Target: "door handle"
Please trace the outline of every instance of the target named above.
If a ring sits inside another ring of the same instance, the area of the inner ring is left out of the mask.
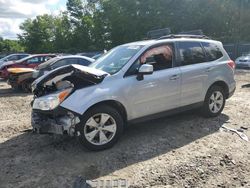
[[[173,80],[178,80],[179,79],[179,75],[174,75],[170,77],[170,80],[175,81]]]

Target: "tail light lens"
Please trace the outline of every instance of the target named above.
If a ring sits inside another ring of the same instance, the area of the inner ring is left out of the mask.
[[[228,65],[231,69],[235,70],[236,66],[235,62],[232,60],[231,60],[227,63]]]

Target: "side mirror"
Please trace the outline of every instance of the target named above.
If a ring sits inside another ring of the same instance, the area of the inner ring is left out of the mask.
[[[153,74],[153,65],[145,64],[143,64],[139,69],[138,71],[137,80],[143,80],[144,76],[144,75],[148,75]]]

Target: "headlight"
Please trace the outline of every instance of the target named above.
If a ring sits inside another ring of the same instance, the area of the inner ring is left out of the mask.
[[[72,87],[71,89],[67,89],[59,92],[48,95],[35,99],[33,105],[33,109],[37,109],[45,111],[50,110],[52,110],[56,108],[60,103],[64,101],[65,98],[69,95],[72,90]]]
[[[34,78],[37,78],[39,75],[39,70],[35,70],[32,74],[33,79]]]

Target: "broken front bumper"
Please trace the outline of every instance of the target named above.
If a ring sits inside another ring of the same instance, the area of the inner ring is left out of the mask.
[[[44,112],[32,110],[32,117],[31,122],[33,129],[34,132],[41,134],[47,134],[49,133],[54,134],[67,135],[74,136],[75,134],[75,127],[80,121],[80,119],[72,113],[71,112],[67,112],[62,114],[56,114],[53,112]]]

